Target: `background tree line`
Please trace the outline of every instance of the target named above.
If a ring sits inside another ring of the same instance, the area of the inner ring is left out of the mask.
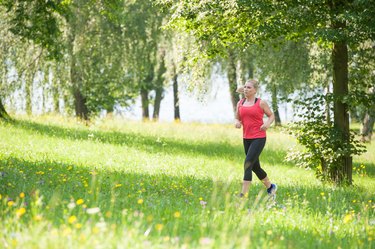
[[[371,136],[374,119],[374,53],[375,23],[373,9],[369,8],[373,0],[365,2],[357,0],[347,1],[338,0],[324,1],[205,1],[188,0],[184,1],[161,0],[157,2],[146,0],[85,1],[81,0],[29,0],[19,1],[0,0],[1,51],[0,116],[7,119],[7,108],[15,108],[15,98],[23,93],[23,107],[28,114],[32,113],[34,88],[43,88],[41,100],[44,104],[44,112],[63,110],[62,103],[66,112],[86,120],[104,110],[112,113],[117,105],[130,106],[140,95],[143,119],[158,119],[164,88],[172,82],[174,93],[174,118],[180,120],[178,89],[182,74],[190,88],[206,89],[213,66],[218,64],[228,79],[233,111],[240,97],[234,90],[248,78],[256,77],[260,79],[272,97],[271,105],[276,115],[276,125],[282,124],[278,112],[278,104],[289,99],[295,93],[308,97],[316,90],[323,96],[333,96],[322,99],[324,116],[322,120],[329,127],[340,133],[341,142],[351,145],[349,111],[352,119],[363,122],[363,138],[368,140]],[[348,150],[336,159],[336,165],[325,172],[333,181],[351,183],[351,157],[356,151]],[[47,99],[53,99],[53,108],[47,110]],[[318,157],[319,165],[325,164],[328,159]],[[152,115],[149,111],[150,103],[154,106]],[[311,105],[309,111],[319,107]],[[330,136],[331,130],[323,136]],[[314,120],[321,120],[314,116]]]

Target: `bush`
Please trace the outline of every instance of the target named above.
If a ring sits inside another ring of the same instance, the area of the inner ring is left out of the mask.
[[[327,181],[331,182],[340,183],[344,175],[344,171],[342,163],[342,158],[348,156],[359,155],[365,152],[365,147],[360,141],[356,139],[356,135],[352,129],[350,132],[349,137],[345,136],[342,132],[335,127],[329,117],[330,109],[331,104],[333,100],[332,96],[328,95],[315,94],[300,101],[295,101],[299,111],[297,116],[302,120],[290,125],[289,130],[296,138],[298,143],[302,145],[304,149],[300,151],[293,150],[288,152],[287,160],[296,162],[298,166],[315,169],[317,177],[323,181]]]

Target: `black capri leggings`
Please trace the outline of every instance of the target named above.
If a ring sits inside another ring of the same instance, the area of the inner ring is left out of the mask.
[[[259,160],[259,157],[264,147],[266,142],[266,138],[257,138],[255,139],[243,139],[243,141],[246,157],[244,164],[244,180],[248,181],[252,181],[252,170],[256,174],[259,179],[259,180],[263,180],[267,175],[267,173],[261,168]]]

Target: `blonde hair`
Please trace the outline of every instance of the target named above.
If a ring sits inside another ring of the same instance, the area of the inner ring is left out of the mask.
[[[244,84],[251,83],[256,90],[258,90],[259,86],[259,82],[255,79],[250,79]]]

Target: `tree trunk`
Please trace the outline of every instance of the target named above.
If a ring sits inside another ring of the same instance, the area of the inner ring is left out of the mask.
[[[176,121],[180,121],[180,116],[179,99],[178,80],[178,73],[177,75],[176,70],[174,66],[173,86],[173,90],[174,106],[174,120]]]
[[[371,142],[371,141],[373,130],[375,119],[375,105],[371,105],[366,111],[365,116],[362,123],[362,131],[361,129],[362,142]],[[370,94],[373,95],[375,95],[375,87],[372,87],[371,91],[370,89]]]
[[[348,95],[348,50],[347,45],[345,41],[335,42],[333,45],[332,57],[333,71],[333,94],[335,98],[334,105],[334,127],[342,134],[342,138],[345,143],[349,143],[349,120],[348,105],[343,101],[343,97]],[[352,184],[352,155],[343,155],[339,160],[337,167],[334,167],[333,171],[331,176],[332,180],[339,184],[345,183],[348,184]],[[336,28],[345,28],[345,23],[336,24]]]
[[[163,90],[162,85],[161,87],[157,87],[155,90],[154,111],[153,109],[153,119],[154,121],[158,121],[159,119],[160,110],[161,102],[163,98]]]
[[[271,93],[272,97],[272,107],[275,117],[275,126],[281,126],[281,122],[280,115],[278,109],[277,89],[277,86],[274,84],[272,84],[272,89]]]
[[[53,74],[52,86],[52,90],[53,94],[52,93],[53,101],[53,108],[55,112],[56,113],[60,113],[61,108],[60,107],[60,101],[59,101],[61,96],[60,84],[60,80],[58,77],[59,74],[57,69],[58,65],[57,65],[52,69],[54,69]]]
[[[26,102],[26,112],[28,116],[31,116],[32,114],[32,94],[35,76],[36,74],[36,66],[34,65],[30,72],[26,72],[25,75],[25,86],[26,96],[25,94]]]
[[[329,126],[331,125],[331,115],[330,100],[329,102],[327,98],[325,101],[325,107],[326,121]],[[326,95],[328,96],[329,92],[330,94],[330,90],[329,86],[330,86],[329,82],[327,82],[326,89]]]
[[[86,103],[86,97],[84,96],[79,88],[75,88],[74,91],[74,98],[76,117],[77,117],[86,121],[90,120],[89,119],[88,113],[88,109]]]
[[[149,120],[149,109],[148,104],[149,106],[148,90],[143,88],[141,88],[140,93],[141,97],[142,111],[142,118],[145,122],[145,120]]]
[[[362,136],[362,141],[365,142],[371,142],[371,141],[373,130],[375,119],[375,114],[374,110],[368,110],[363,121],[363,126],[361,134]]]
[[[73,87],[73,93],[74,99],[75,111],[76,117],[77,117],[86,121],[90,120],[89,119],[86,96],[82,93],[81,85],[82,86],[81,80],[82,80],[79,74],[77,66],[75,62],[75,59],[73,54],[72,61],[72,65],[70,69],[70,74],[71,80]]]
[[[31,96],[33,81],[31,81],[28,85],[27,80],[26,78],[25,80],[25,88],[26,94],[25,92],[26,110],[26,114],[29,116],[33,115],[32,114],[32,94]]]
[[[164,82],[164,74],[166,71],[165,63],[164,59],[165,57],[165,53],[162,53],[160,59],[161,60],[158,68],[156,77],[155,86],[155,97],[154,104],[153,119],[154,121],[158,121],[159,120],[160,108],[161,102],[163,98],[164,86],[163,88]]]
[[[82,90],[83,86],[82,81],[82,77],[81,77],[79,65],[78,65],[76,56],[74,53],[75,32],[72,28],[70,31],[71,32],[69,38],[69,52],[71,61],[70,64],[70,79],[73,87],[72,87],[74,99],[75,113],[76,117],[77,117],[86,121],[90,120],[89,119],[89,113],[87,105],[87,101],[86,97],[83,93]]]
[[[239,95],[236,91],[237,87],[237,82],[236,57],[233,51],[229,51],[228,62],[227,71],[227,75],[229,84],[229,88],[231,99],[234,116],[236,114],[237,104],[240,98],[239,99]]]
[[[0,119],[9,119],[9,116],[5,109],[4,104],[3,106],[2,101],[0,97]]]

